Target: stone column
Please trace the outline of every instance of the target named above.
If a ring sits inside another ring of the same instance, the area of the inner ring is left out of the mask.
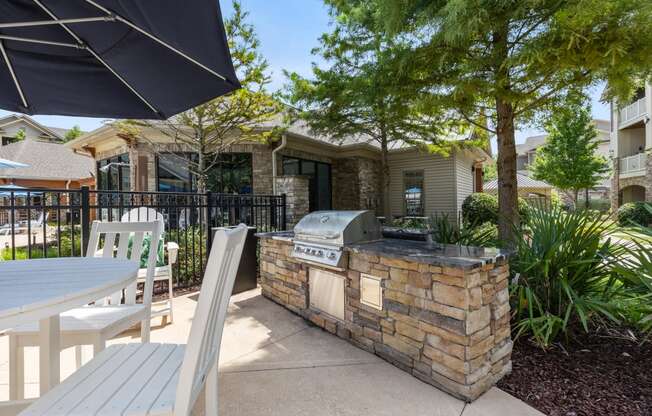
[[[286,194],[286,227],[291,230],[302,217],[309,213],[309,178],[305,176],[280,176],[276,178],[276,188],[279,195]]]

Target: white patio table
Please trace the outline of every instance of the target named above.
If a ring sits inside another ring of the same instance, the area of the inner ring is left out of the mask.
[[[38,321],[40,326],[39,377],[40,391],[42,395],[60,382],[60,354],[59,314],[64,311],[90,303],[120,290],[136,280],[139,267],[138,262],[123,259],[82,257],[80,258],[61,258],[26,260],[0,262],[0,331],[22,324]]]

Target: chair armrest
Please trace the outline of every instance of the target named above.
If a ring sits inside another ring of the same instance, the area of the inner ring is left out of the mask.
[[[174,264],[178,261],[177,260],[179,248],[178,244],[175,242],[171,242],[171,241],[166,243],[166,249],[168,253],[168,261],[170,265]]]

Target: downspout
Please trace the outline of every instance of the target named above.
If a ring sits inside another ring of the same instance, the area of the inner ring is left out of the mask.
[[[287,137],[284,133],[281,138],[281,144],[277,148],[272,151],[272,162],[273,176],[272,174],[273,180],[273,194],[276,195],[277,191],[276,178],[277,180],[277,158],[276,156],[278,152],[286,147],[287,143]]]

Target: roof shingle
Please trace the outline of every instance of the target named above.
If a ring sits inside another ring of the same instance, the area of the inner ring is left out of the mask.
[[[10,178],[65,180],[83,179],[93,177],[95,168],[93,159],[89,157],[75,153],[70,149],[61,144],[29,140],[21,141],[0,147],[0,158],[6,159],[27,164],[30,167],[13,169],[0,169],[0,177]]]

